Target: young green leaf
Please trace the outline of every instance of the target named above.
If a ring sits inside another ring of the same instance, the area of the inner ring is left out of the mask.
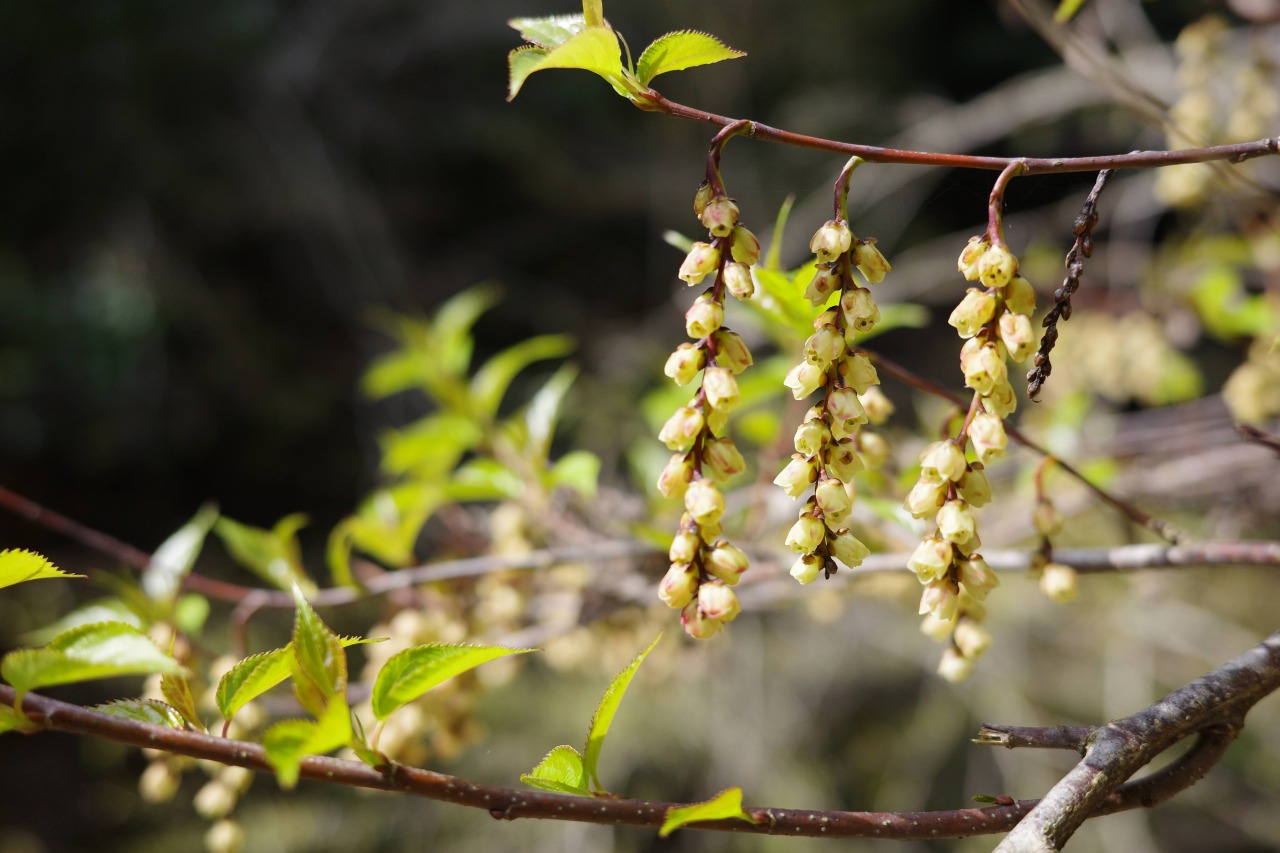
[[[1061,0],[1054,15],[1055,22],[1060,23],[1065,23],[1071,19],[1085,4],[1088,0]]]
[[[661,36],[644,49],[637,63],[636,72],[640,83],[646,86],[658,75],[665,73],[742,57],[745,53],[728,47],[713,36],[695,31],[678,31]]]
[[[309,594],[315,592],[315,585],[306,575],[302,565],[300,547],[296,533],[307,524],[307,516],[296,512],[280,520],[269,530],[249,526],[225,517],[218,518],[212,529],[221,538],[228,551],[236,561],[270,583],[282,589],[289,589],[295,582]]]
[[[583,17],[586,25],[594,27],[605,26],[605,22],[602,9],[602,0],[583,0]]]
[[[531,399],[524,415],[524,421],[527,428],[530,453],[540,459],[546,459],[550,451],[551,442],[564,398],[573,384],[579,372],[578,368],[571,364],[563,364]]]
[[[508,21],[509,26],[517,30],[526,41],[541,48],[553,49],[583,30],[588,25],[582,15],[558,15],[535,18],[516,18]]]
[[[225,674],[219,682],[215,695],[216,703],[224,719],[230,721],[243,706],[286,679],[290,673],[291,647],[285,647],[251,656],[241,661]]]
[[[460,466],[451,479],[445,491],[449,498],[458,502],[497,500],[518,498],[524,493],[526,485],[519,475],[498,460],[482,457],[477,457]]]
[[[207,730],[199,717],[194,696],[191,690],[190,685],[185,676],[174,674],[165,674],[161,680],[161,692],[173,710],[180,714],[183,719],[194,728],[200,731]]]
[[[350,712],[344,697],[334,696],[315,721],[305,720],[287,720],[275,724],[264,733],[263,744],[267,759],[275,769],[280,787],[291,790],[297,783],[302,759],[307,756],[327,753],[347,744],[352,738]]]
[[[621,86],[622,76],[621,50],[616,34],[606,26],[589,26],[551,50],[530,46],[516,49],[509,54],[510,76],[508,102],[516,97],[528,76],[534,72],[550,68],[576,68],[590,71],[602,77],[621,94],[627,90]]]
[[[666,837],[679,828],[694,822],[729,819],[739,819],[758,824],[758,820],[742,809],[742,789],[734,787],[724,790],[708,801],[687,806],[669,809],[659,833],[660,837]]]
[[[18,713],[15,709],[7,705],[0,705],[0,733],[21,728],[28,723],[23,716]]]
[[[585,770],[594,790],[603,791],[598,778],[598,762],[604,739],[630,682],[643,661],[661,639],[663,633],[659,632],[658,636],[621,672],[613,680],[603,695],[591,723],[584,753],[584,764]]]
[[[44,645],[57,636],[73,628],[84,625],[105,622],[122,622],[140,630],[145,630],[144,620],[124,601],[113,597],[92,601],[71,612],[49,625],[24,634],[24,640],[33,645]]]
[[[303,707],[318,717],[322,714],[328,702],[335,696],[345,696],[348,677],[346,655],[338,636],[332,632],[306,600],[300,588],[295,584],[292,591],[296,606],[294,629],[292,639],[294,683],[296,695]]]
[[[428,644],[409,648],[391,657],[378,672],[372,691],[372,707],[377,720],[385,720],[389,714],[447,680],[484,663],[507,655],[528,653],[536,650],[457,644]]]
[[[0,552],[0,588],[31,580],[61,577],[83,578],[83,575],[65,573],[42,555],[28,550],[7,549]]]
[[[178,729],[185,729],[187,722],[178,710],[159,700],[147,699],[122,699],[94,706],[92,710],[134,721]]]
[[[590,796],[582,756],[575,748],[567,745],[560,745],[551,750],[531,772],[520,776],[520,781],[530,787],[560,793],[582,796]]]
[[[574,348],[573,339],[566,335],[541,335],[524,340],[496,354],[478,369],[471,383],[470,396],[477,415],[484,418],[492,418],[497,412],[502,399],[515,376],[535,362],[565,356]]]
[[[175,601],[183,580],[193,567],[208,533],[218,516],[217,508],[208,504],[199,510],[195,516],[167,539],[155,550],[141,579],[142,589],[150,599],[167,607]]]
[[[589,451],[579,450],[565,454],[553,465],[548,477],[551,486],[566,486],[573,489],[586,498],[594,498],[597,492],[599,471],[601,463],[599,457]]]
[[[46,648],[17,650],[6,655],[0,663],[0,675],[21,694],[43,687],[124,675],[176,674],[182,671],[181,665],[156,647],[146,635],[129,625],[117,622],[105,622],[77,627],[57,636]]]

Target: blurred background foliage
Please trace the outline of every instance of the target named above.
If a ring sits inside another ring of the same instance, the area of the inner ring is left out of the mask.
[[[575,540],[584,529],[617,535],[672,509],[652,500],[653,461],[664,457],[641,410],[664,411],[661,361],[682,336],[683,290],[664,231],[697,236],[690,210],[710,129],[635,111],[589,74],[538,74],[512,106],[503,102],[511,16],[559,12],[520,0],[379,2],[229,0],[204,6],[136,1],[0,5],[0,483],[150,550],[210,499],[231,517],[265,529],[297,510],[311,519],[287,544],[322,586],[330,583],[333,529],[354,542],[382,492],[505,453],[542,487],[535,500],[502,477],[480,478],[490,491],[433,495],[424,533],[411,529],[384,565]],[[914,580],[887,577],[762,593],[725,638],[694,647],[671,632],[632,687],[602,765],[611,790],[680,801],[741,784],[749,804],[865,809],[958,807],[973,793],[1036,796],[1070,765],[1071,756],[980,751],[967,744],[978,722],[1087,723],[1128,714],[1272,631],[1274,584],[1259,570],[1210,569],[1083,580],[1081,601],[1061,609],[1012,577],[991,601],[995,647],[966,686],[950,687],[931,675],[938,650],[915,631]],[[1069,28],[1053,30],[1035,3],[682,2],[613,2],[605,12],[634,45],[674,28],[707,30],[749,57],[660,81],[664,95],[720,113],[862,143],[1001,155],[1080,155],[1280,134],[1274,2],[1091,2]],[[1099,242],[1040,406],[1023,403],[1017,420],[1122,493],[1202,536],[1278,536],[1276,460],[1237,439],[1220,393],[1226,383],[1237,415],[1263,421],[1280,409],[1274,341],[1280,276],[1274,162],[1240,168],[1124,175],[1104,194]],[[488,694],[451,698],[422,760],[445,769],[509,784],[556,743],[577,742],[602,685],[671,618],[662,609],[628,609],[599,626],[526,635],[548,658],[492,678]],[[190,773],[173,805],[145,805],[136,794],[140,756],[108,745],[45,735],[0,741],[0,849],[19,851],[194,849],[205,824],[185,805],[201,784]],[[947,312],[963,291],[953,258],[982,221],[992,175],[867,165],[854,178],[850,212],[859,235],[876,237],[896,268],[880,295],[921,306],[872,346],[942,384],[959,385]],[[255,850],[642,850],[653,833],[537,823],[514,827],[456,808],[309,786],[285,798],[263,779],[238,810]],[[1277,850],[1274,800],[1280,793],[1280,714],[1270,700],[1211,779],[1160,810],[1089,823],[1073,850]],[[497,283],[476,322],[470,370],[537,335],[547,346],[485,412],[364,373],[411,349],[430,312],[482,280]],[[798,196],[779,250],[783,270],[804,262],[810,229],[828,217],[833,157],[736,140],[725,151],[724,180],[762,238],[789,193]],[[334,614],[336,629],[402,636],[517,636],[538,589],[520,583],[468,587],[466,600],[424,591],[419,622],[395,625],[400,598]],[[1093,175],[1020,178],[1008,194],[1008,236],[1045,301],[1059,281],[1072,220]],[[573,620],[649,599],[662,567],[642,563],[608,575],[610,587],[590,598],[590,566],[562,566],[563,587],[578,590]],[[0,643],[9,648],[92,593],[62,583],[0,598]],[[992,546],[1030,542],[1028,456],[998,472],[1009,502],[982,513]],[[1061,546],[1119,543],[1135,535],[1054,474],[1055,501],[1070,518]],[[791,509],[751,488],[752,468],[737,495],[766,581]],[[768,470],[795,414],[763,383],[740,421]],[[940,424],[945,408],[889,382],[902,464]],[[41,549],[70,571],[117,568],[37,528],[2,517],[3,544]],[[683,833],[662,849],[732,850],[817,849],[823,843]],[[768,345],[777,329],[747,312],[729,318],[778,377],[795,354]],[[528,410],[540,389],[558,389],[559,426],[530,445]],[[424,456],[423,418],[459,439],[456,459]],[[278,645],[288,619],[265,613],[250,631],[254,651]],[[253,583],[224,551],[208,548],[200,572]],[[216,604],[202,644],[225,651],[227,608]],[[983,839],[891,849],[989,849]],[[889,529],[880,545],[903,548],[911,533]]]

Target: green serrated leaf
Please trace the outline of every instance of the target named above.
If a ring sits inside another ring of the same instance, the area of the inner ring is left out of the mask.
[[[669,808],[660,831],[660,837],[666,837],[679,828],[694,822],[729,819],[741,819],[753,824],[760,822],[742,809],[742,792],[740,788],[735,787],[724,790],[708,801],[687,806]]]
[[[520,781],[530,787],[560,793],[582,796],[591,796],[586,786],[586,778],[582,755],[573,747],[566,745],[560,745],[551,750],[531,772],[520,776]]]
[[[315,585],[306,575],[302,565],[300,547],[296,533],[307,524],[307,517],[300,512],[283,517],[269,530],[242,524],[224,516],[217,519],[212,530],[220,537],[233,559],[271,584],[287,591],[295,582],[309,594],[314,594]]]
[[[532,364],[544,360],[562,357],[571,352],[574,346],[573,339],[566,335],[540,335],[520,342],[493,356],[476,372],[470,387],[470,395],[476,414],[483,418],[491,418],[496,415],[502,399],[516,375]]]
[[[184,676],[175,674],[165,674],[161,680],[161,693],[170,705],[175,710],[194,728],[200,731],[206,731],[196,708],[196,703],[188,681]]]
[[[636,671],[647,656],[662,638],[662,631],[622,672],[615,677],[603,695],[592,719],[586,744],[583,752],[585,770],[594,790],[603,791],[598,778],[598,764],[603,742],[624,695]]]
[[[573,489],[586,498],[593,498],[597,494],[599,473],[601,463],[599,457],[589,451],[579,450],[565,454],[551,468],[548,479],[552,486],[565,486]]]
[[[95,711],[135,721],[177,729],[185,729],[187,722],[178,710],[162,701],[151,699],[122,699],[91,707]]]
[[[204,505],[193,518],[168,538],[155,550],[141,578],[142,589],[150,599],[166,607],[174,603],[183,580],[190,572],[201,550],[207,534],[218,517],[218,509],[211,505]]]
[[[290,646],[251,656],[241,661],[225,674],[219,682],[215,695],[216,703],[224,719],[230,721],[243,706],[289,677],[291,651]]]
[[[587,27],[587,23],[582,15],[558,15],[535,18],[516,18],[508,21],[509,26],[517,30],[526,41],[539,47],[550,49],[558,46]]]
[[[348,744],[352,739],[350,712],[344,697],[336,695],[321,712],[316,721],[302,720],[287,720],[275,724],[264,733],[263,744],[267,759],[275,769],[279,785],[286,790],[296,786],[302,761],[306,756],[324,754]]]
[[[82,578],[86,576],[63,572],[49,560],[36,552],[18,549],[7,549],[0,552],[0,588],[31,580],[56,578],[57,577]]]
[[[523,654],[536,650],[459,644],[428,644],[409,648],[391,657],[378,672],[372,691],[371,702],[375,716],[381,721],[404,704],[415,699],[447,680],[491,660],[514,654]]]
[[[332,697],[345,695],[348,677],[346,655],[338,636],[332,632],[310,605],[296,583],[291,590],[296,604],[294,629],[291,642],[296,695],[303,707],[318,717]]]
[[[156,647],[147,636],[130,625],[118,622],[107,622],[80,626],[60,634],[44,648],[20,650],[8,653],[0,663],[0,675],[21,694],[43,687],[125,675],[145,675],[183,672],[181,665]]]
[[[28,633],[24,635],[24,640],[34,645],[44,645],[57,636],[71,629],[84,625],[106,622],[122,622],[140,630],[146,630],[144,620],[124,600],[113,597],[93,601],[67,614],[52,624]]]
[[[620,86],[623,78],[620,45],[614,32],[608,26],[590,25],[551,50],[533,46],[516,49],[509,54],[510,77],[508,101],[513,100],[520,90],[528,76],[536,71],[552,68],[575,68],[590,71],[602,77],[619,92],[626,92]]]
[[[730,48],[711,35],[694,31],[678,31],[661,36],[644,49],[638,61],[636,71],[640,83],[646,86],[658,75],[745,56],[743,52]]]

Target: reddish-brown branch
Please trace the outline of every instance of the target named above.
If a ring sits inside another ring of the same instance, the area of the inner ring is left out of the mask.
[[[1258,157],[1280,153],[1280,138],[1268,138],[1252,142],[1175,151],[1136,151],[1125,154],[1067,158],[1012,158],[926,152],[868,146],[809,136],[780,129],[750,120],[744,135],[767,141],[859,157],[869,162],[991,170],[1000,171],[1020,161],[1023,175],[1067,173],[1108,169],[1149,168],[1181,164],[1220,161],[1237,163]],[[724,127],[744,121],[712,113],[669,100],[657,92],[651,90],[640,95],[634,103],[642,109]]]

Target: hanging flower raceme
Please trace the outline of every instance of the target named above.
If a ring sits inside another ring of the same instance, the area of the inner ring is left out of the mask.
[[[959,359],[966,386],[975,392],[966,424],[956,437],[926,446],[920,457],[921,472],[903,505],[914,518],[933,518],[936,529],[919,544],[908,564],[925,588],[920,602],[924,633],[940,641],[951,641],[938,668],[942,676],[955,682],[968,677],[976,660],[990,647],[991,637],[982,625],[985,615],[983,600],[1000,581],[978,551],[981,543],[973,511],[991,500],[984,467],[1004,452],[1008,443],[1003,420],[1016,408],[1016,398],[1008,376],[1007,358],[1020,362],[1031,353],[1034,343],[1030,320],[1035,304],[1034,288],[1018,274],[1018,261],[1002,242],[987,235],[972,238],[957,262],[966,279],[984,286],[970,288],[948,320],[965,341]]]
[[[683,498],[685,510],[670,550],[671,566],[659,585],[659,596],[666,605],[681,610],[683,627],[689,635],[700,640],[715,635],[740,612],[740,606],[732,588],[750,565],[745,553],[721,537],[725,499],[718,485],[744,470],[744,459],[725,432],[729,413],[741,402],[736,377],[752,364],[752,356],[741,337],[723,325],[725,292],[739,299],[751,298],[754,288],[750,267],[760,258],[759,240],[738,222],[737,204],[704,182],[695,199],[695,212],[707,229],[709,242],[695,242],[680,268],[679,277],[692,286],[711,276],[714,280],[686,312],[686,332],[693,341],[681,344],[668,358],[664,372],[680,386],[690,385],[701,373],[700,387],[690,401],[671,414],[658,436],[674,453],[658,478],[658,489],[666,498]]]
[[[853,348],[860,334],[870,331],[881,317],[870,290],[859,285],[853,274],[856,268],[868,285],[880,282],[891,268],[872,240],[858,240],[843,219],[836,218],[819,228],[810,242],[818,267],[804,295],[816,306],[824,309],[813,322],[814,333],[805,341],[804,360],[789,371],[784,382],[798,401],[822,390],[822,399],[809,410],[794,436],[795,453],[774,481],[789,497],[802,498],[813,487],[786,539],[787,546],[798,554],[790,573],[803,585],[836,571],[839,565],[858,566],[870,551],[847,527],[856,495],[854,476],[867,465],[880,463],[889,455],[882,437],[863,430],[863,424],[884,422],[892,412],[892,405],[879,389],[876,368]]]

